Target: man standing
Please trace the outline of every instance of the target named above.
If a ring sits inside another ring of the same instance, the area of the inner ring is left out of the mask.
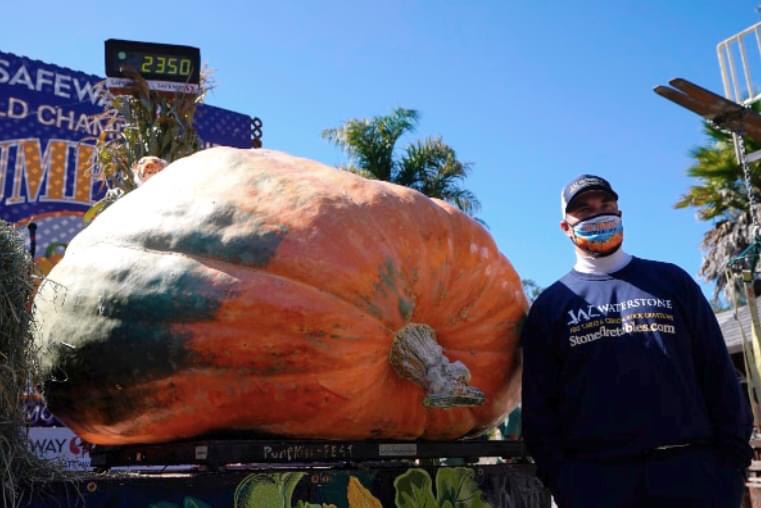
[[[553,493],[560,507],[670,508],[683,507],[739,507],[744,487],[744,475],[752,454],[749,446],[752,418],[712,310],[691,276],[675,265],[632,257],[621,249],[623,230],[617,195],[605,178],[584,174],[564,187],[561,197],[563,218],[559,226],[575,247],[577,261],[573,270],[545,290],[532,305],[523,333],[524,364],[522,409],[525,441],[536,462],[539,475]]]

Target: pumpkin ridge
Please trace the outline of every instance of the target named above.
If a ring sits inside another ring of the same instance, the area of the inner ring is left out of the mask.
[[[463,331],[474,324],[466,322],[463,324],[462,322],[456,326],[450,327],[442,326],[438,328],[445,339],[442,339],[446,342],[446,337],[451,335],[456,336],[465,332]],[[523,321],[519,316],[518,319],[506,319],[502,321],[504,329],[507,330],[512,329],[520,331]],[[476,332],[467,332],[472,336],[481,335],[477,330]],[[479,322],[483,322],[490,318],[479,318]]]
[[[489,322],[491,321],[509,323],[513,324],[521,322],[523,314],[518,312],[513,312],[504,316],[504,319],[494,319],[506,313],[506,309],[497,305],[493,305],[484,312],[474,315],[465,314],[464,319],[451,320],[446,321],[446,326],[441,327],[443,332],[445,329],[447,333],[455,333],[459,332],[464,328],[472,327],[474,322],[479,323]],[[463,310],[470,311],[473,307],[478,308],[486,306],[485,302],[489,302],[489,294],[485,290],[486,296],[480,296],[467,305]]]
[[[266,270],[262,268],[249,266],[246,270],[271,278],[284,280],[290,283],[313,290],[319,293],[327,295],[351,307],[360,308],[360,304],[371,303],[366,301],[362,295],[358,295],[359,301],[353,302],[340,295],[328,290],[310,284],[301,280],[287,276],[287,275]],[[217,264],[228,265],[234,268],[238,266],[234,263],[217,258],[182,254],[200,263],[213,268],[213,264]],[[384,322],[371,313],[367,314],[380,323],[390,334],[394,331]]]
[[[397,201],[403,201],[404,194],[399,195],[399,191],[411,194],[419,201],[425,203],[433,216],[446,224],[451,233],[451,227],[449,215],[446,209],[441,206],[436,200],[428,197],[415,189],[405,187],[390,183],[371,180],[369,183],[376,184],[385,191],[385,187],[392,186]],[[375,214],[368,214],[371,222],[374,227],[374,231],[377,232],[390,252],[394,254],[394,260],[399,261],[402,257],[398,249],[386,233],[385,229],[379,221]],[[428,259],[428,244],[421,236],[419,230],[415,229],[414,233],[420,240],[420,245],[426,252],[416,252],[416,257],[420,259]],[[404,281],[408,290],[414,289],[414,282],[407,280],[405,276]],[[449,261],[452,257],[448,256],[444,264],[448,268],[451,266]],[[400,289],[400,298],[413,292],[411,291],[406,293]],[[410,321],[414,316],[414,309],[412,315],[406,321]],[[452,249],[447,249],[450,253]],[[400,270],[399,274],[404,274]],[[416,298],[420,295],[414,295]],[[401,265],[404,263],[396,263]]]
[[[400,258],[399,253],[396,247],[392,243],[390,238],[386,235],[385,230],[379,223],[378,220],[374,214],[367,214],[374,227],[374,231],[378,233],[382,240],[390,252],[394,254],[394,260],[398,260]],[[410,286],[409,281],[405,280],[405,283],[409,290]],[[426,197],[422,193],[421,196]]]
[[[194,365],[193,370],[197,372],[238,372],[255,375],[264,378],[289,377],[295,377],[295,375],[288,373],[293,371],[272,368],[270,369],[256,367],[246,368],[242,368],[236,365],[218,365],[212,364],[201,367]],[[318,371],[314,371],[304,370],[299,372],[299,375],[319,376],[321,374],[332,374],[346,370],[350,370],[351,366],[341,365],[337,365],[331,369],[323,367]],[[368,368],[376,366],[378,364],[388,363],[387,354],[378,354],[378,359],[373,362],[367,362]],[[155,379],[163,379],[161,378],[152,378]]]
[[[465,355],[472,354],[473,350],[472,348],[465,349],[461,348],[451,347],[446,347],[442,345],[445,353],[457,353]],[[509,353],[503,349],[489,349],[482,347],[478,347],[479,355],[481,351],[487,353],[498,354],[502,354],[506,355]]]
[[[215,257],[192,254],[180,251],[179,252],[136,245],[128,242],[105,242],[98,242],[101,244],[107,244],[114,247],[163,254],[191,259],[207,267],[215,268],[213,264],[219,264],[234,268],[240,267],[236,263]],[[372,303],[369,299],[365,299],[362,295],[358,295],[361,301],[353,302],[345,298],[340,295],[322,288],[314,286],[304,281],[282,274],[269,271],[262,267],[247,265],[247,270],[272,278],[285,280],[291,283],[312,289],[320,293],[325,294],[350,306],[355,307],[359,307],[361,303]],[[376,320],[390,333],[394,331],[383,321],[379,319],[372,313],[367,314]],[[222,272],[228,274],[230,272]]]

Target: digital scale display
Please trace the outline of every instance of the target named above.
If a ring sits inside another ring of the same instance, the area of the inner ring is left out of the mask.
[[[105,43],[105,52],[106,74],[109,88],[117,88],[130,84],[129,78],[125,73],[126,68],[138,73],[149,82],[150,88],[158,90],[191,93],[198,93],[200,81],[200,49],[188,46],[108,39]]]

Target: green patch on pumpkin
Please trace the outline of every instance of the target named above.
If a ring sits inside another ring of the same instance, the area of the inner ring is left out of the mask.
[[[132,320],[163,322],[167,321],[178,322],[186,322],[208,320],[214,317],[220,305],[219,300],[224,297],[223,291],[210,288],[208,279],[191,272],[182,272],[176,275],[160,273],[148,280],[136,280],[134,284],[119,290],[115,288],[99,299],[96,311],[98,315],[105,318],[125,321]]]
[[[408,321],[411,319],[414,309],[414,303],[404,297],[400,297],[398,301],[398,308],[400,316],[406,321]]]
[[[148,231],[141,231],[141,236],[130,239],[135,243],[145,248],[158,251],[185,254],[189,256],[206,257],[246,266],[263,267],[267,265],[288,232],[288,228],[283,225],[267,223],[266,219],[250,211],[242,211],[231,205],[214,205],[210,210],[195,214],[189,208],[202,205],[189,202],[178,209],[168,210],[158,209],[156,213],[176,216],[180,221],[180,227],[170,230],[159,226]]]
[[[143,409],[123,404],[121,390],[127,388],[131,389],[154,380],[170,377],[180,368],[190,368],[203,365],[204,360],[184,347],[191,334],[174,332],[167,328],[151,323],[133,321],[122,323],[112,330],[107,340],[89,342],[75,346],[62,342],[53,343],[46,353],[51,357],[47,363],[51,368],[46,377],[45,392],[47,403],[52,412],[62,409],[62,414],[76,413],[78,409],[101,412],[106,424],[118,422]]]
[[[182,232],[176,232],[154,233],[143,241],[143,245],[149,249],[180,253],[195,256],[209,257],[230,263],[261,268],[266,266],[275,254],[278,247],[287,233],[287,228],[283,226],[269,229],[261,229],[242,235],[225,236],[223,231],[200,228]]]
[[[392,290],[396,289],[396,284],[397,272],[392,259],[386,259],[380,270],[379,275],[379,279],[382,284]]]

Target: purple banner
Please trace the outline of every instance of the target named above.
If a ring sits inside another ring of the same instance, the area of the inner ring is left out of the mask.
[[[99,93],[103,78],[0,51],[0,219],[22,226],[34,221],[37,225],[37,246],[38,262],[54,260],[69,241],[82,227],[81,217],[93,203],[102,197],[105,190],[96,177],[94,144],[105,125],[98,116],[103,110],[103,95]],[[250,116],[207,105],[199,105],[195,120],[196,128],[205,146],[220,145],[250,148],[252,128]]]

